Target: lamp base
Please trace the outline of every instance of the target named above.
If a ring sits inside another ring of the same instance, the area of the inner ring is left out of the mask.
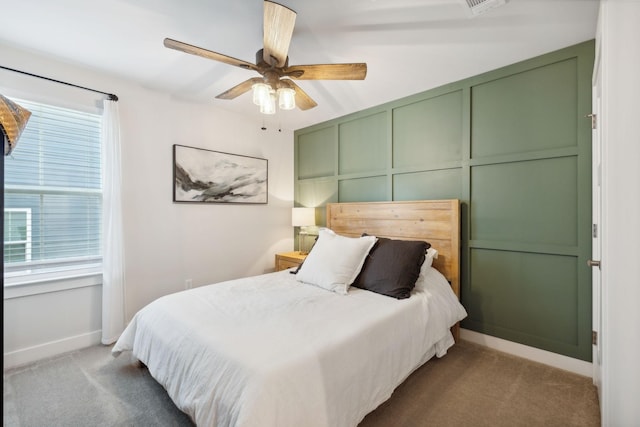
[[[309,253],[306,249],[305,243],[306,237],[308,233],[304,231],[300,231],[298,235],[298,250],[299,254],[303,255],[307,255]]]

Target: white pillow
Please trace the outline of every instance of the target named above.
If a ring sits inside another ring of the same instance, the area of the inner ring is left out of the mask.
[[[296,280],[313,285],[341,294],[346,295],[349,287],[357,277],[363,265],[367,255],[378,239],[374,236],[366,236],[355,238],[341,236],[328,229],[320,229],[316,243],[304,261],[296,275]]]
[[[421,266],[418,282],[425,277],[424,276],[432,269],[433,260],[438,258],[438,251],[432,247],[427,249],[425,256],[425,260]]]
[[[429,272],[433,264],[433,260],[438,258],[438,249],[429,248],[424,255],[424,261],[420,269],[420,274],[416,283],[416,289],[423,289],[424,287],[423,283],[425,277]],[[418,281],[421,284],[418,287]]]
[[[432,266],[433,260],[438,258],[438,251],[432,247],[431,247],[427,249],[425,256],[425,260],[423,264],[422,265],[422,271],[423,271],[427,270]]]
[[[440,274],[442,274],[434,268],[432,268],[433,260],[438,258],[438,251],[431,246],[426,252],[425,256],[425,260],[422,265],[420,272],[419,277],[415,285],[415,289],[420,290],[425,290],[425,279],[430,273],[432,269]],[[448,283],[446,279],[444,280]]]

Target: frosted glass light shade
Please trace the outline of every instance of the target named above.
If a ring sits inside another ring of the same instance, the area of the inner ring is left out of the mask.
[[[291,110],[296,107],[295,100],[295,90],[291,88],[281,88],[277,90],[279,104],[279,108],[283,110]]]
[[[264,114],[275,114],[276,110],[276,99],[275,94],[272,90],[269,95],[260,106],[260,112]]]
[[[262,106],[270,98],[270,94],[271,90],[270,86],[265,83],[257,83],[252,85],[253,93],[253,102],[255,105]]]
[[[304,227],[311,226],[315,226],[315,208],[298,207],[294,207],[292,210],[292,226]]]

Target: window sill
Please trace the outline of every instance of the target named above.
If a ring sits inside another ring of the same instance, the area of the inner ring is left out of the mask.
[[[42,276],[34,275],[30,276],[4,277],[4,300],[9,299],[60,291],[92,286],[97,286],[102,284],[102,272],[95,269],[85,269],[85,270],[66,271],[64,275],[57,274],[56,276]]]

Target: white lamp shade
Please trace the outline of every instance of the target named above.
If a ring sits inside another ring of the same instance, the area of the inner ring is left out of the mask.
[[[306,227],[307,226],[315,226],[315,208],[298,207],[294,207],[292,210],[292,226]]]

